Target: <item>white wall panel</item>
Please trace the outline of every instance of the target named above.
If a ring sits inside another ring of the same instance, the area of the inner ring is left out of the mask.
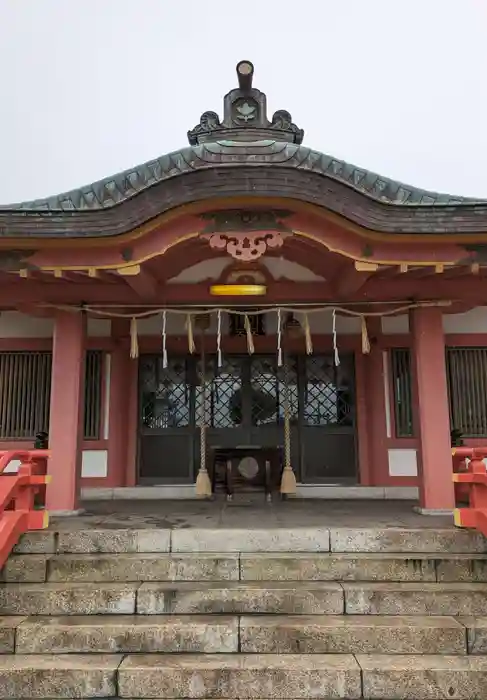
[[[88,336],[93,337],[109,337],[111,334],[111,319],[88,318],[87,325],[87,332]]]
[[[409,319],[407,313],[402,315],[392,316],[385,316],[381,318],[382,326],[382,332],[384,335],[401,334],[407,334],[409,331]]]
[[[416,449],[398,448],[392,448],[388,450],[389,471],[389,475],[395,477],[414,477],[418,475],[417,462],[417,453]]]
[[[52,338],[54,331],[54,319],[52,318],[31,316],[14,311],[5,311],[0,313],[0,338]],[[107,319],[89,318],[87,324],[87,331],[89,336],[94,337],[106,337],[110,336],[111,330],[111,321]]]
[[[54,322],[52,318],[34,317],[14,311],[5,311],[0,313],[0,338],[50,338],[53,336]]]
[[[487,333],[487,307],[483,306],[462,314],[443,314],[443,329],[446,334],[450,334]]]
[[[108,473],[108,454],[107,450],[83,450],[82,455],[82,461],[81,476],[84,478],[106,478]]]

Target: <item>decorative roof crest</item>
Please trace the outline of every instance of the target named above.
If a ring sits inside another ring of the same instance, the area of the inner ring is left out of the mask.
[[[194,146],[199,144],[224,140],[250,142],[270,140],[301,144],[304,136],[304,131],[296,126],[292,121],[291,114],[285,110],[279,110],[274,113],[270,122],[267,117],[267,104],[266,95],[252,86],[254,67],[250,61],[239,61],[236,68],[239,83],[239,87],[232,90],[224,97],[224,116],[221,122],[217,113],[212,111],[205,111],[200,118],[200,123],[187,133],[190,145]]]

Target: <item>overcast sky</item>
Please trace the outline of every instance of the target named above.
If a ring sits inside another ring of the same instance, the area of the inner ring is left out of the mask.
[[[83,185],[187,145],[186,134],[206,109],[222,112],[222,96],[236,85],[235,64],[241,59],[250,59],[255,65],[254,85],[268,94],[268,111],[287,109],[305,133],[305,145],[418,187],[462,195],[487,196],[487,1],[483,0],[283,0],[276,2],[253,0],[0,0],[0,203],[44,197]]]

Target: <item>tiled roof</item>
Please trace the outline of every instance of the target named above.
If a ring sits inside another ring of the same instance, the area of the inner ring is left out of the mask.
[[[378,202],[397,205],[434,207],[444,205],[459,205],[486,204],[487,200],[455,196],[424,190],[390,179],[301,145],[270,140],[255,142],[236,142],[222,141],[187,147],[86,186],[47,198],[0,206],[0,210],[31,212],[52,212],[102,210],[112,208],[160,183],[196,170],[224,166],[230,168],[245,166],[259,167],[272,165],[300,170],[312,171],[339,182]]]

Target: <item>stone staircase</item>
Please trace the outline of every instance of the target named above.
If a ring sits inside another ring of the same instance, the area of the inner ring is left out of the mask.
[[[401,699],[446,698],[472,700],[487,697],[487,546],[481,535],[458,530],[352,529],[206,530],[185,528],[179,530],[63,529],[27,534],[3,570],[0,592],[0,698],[100,698],[271,699],[340,698]]]

